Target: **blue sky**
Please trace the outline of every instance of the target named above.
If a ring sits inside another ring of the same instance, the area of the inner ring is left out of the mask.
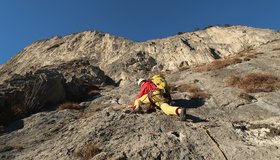
[[[86,30],[96,30],[105,32],[120,36],[136,41],[144,41],[158,38],[162,38],[174,35],[178,32],[183,31],[189,32],[197,28],[203,28],[209,25],[223,24],[238,25],[243,25],[261,28],[271,28],[276,30],[280,30],[280,11],[279,9],[280,1],[276,0],[1,0],[0,3],[0,64],[4,63],[24,48],[37,40],[48,38],[57,35],[61,36]]]

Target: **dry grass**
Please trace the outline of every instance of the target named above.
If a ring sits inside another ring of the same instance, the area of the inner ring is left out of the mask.
[[[244,53],[238,56],[243,57],[245,58],[242,60],[247,61],[249,61],[254,58],[257,58],[257,55],[264,54],[263,52],[256,52],[252,53],[248,53],[246,54]]]
[[[189,92],[190,95],[188,96],[193,99],[196,98],[201,98],[205,99],[206,98],[210,98],[210,94],[209,94],[202,90],[197,86],[194,84],[181,84],[181,85],[173,87],[172,86],[172,90],[178,91],[181,92]]]
[[[222,59],[216,60],[208,64],[198,66],[194,68],[193,67],[193,71],[198,72],[206,72],[208,71],[220,69],[228,66],[231,65],[239,63],[240,63],[243,61],[239,58],[235,58],[236,57],[232,58]]]
[[[59,104],[58,110],[71,109],[73,109],[78,110],[83,108],[83,107],[76,103],[68,102],[66,102],[64,103],[60,105]]]
[[[224,59],[219,59],[207,64],[203,64],[192,68],[193,71],[198,72],[206,72],[208,71],[220,69],[228,66],[231,65],[239,63],[242,63],[242,58],[244,57],[243,61],[249,61],[253,58],[257,58],[257,55],[264,54],[263,52],[252,52],[252,51],[250,48],[249,50],[245,50],[241,52],[237,53],[233,56],[227,57]]]
[[[225,82],[230,86],[234,86],[244,90],[247,93],[268,92],[275,91],[275,90],[280,89],[280,82],[279,78],[273,75],[265,73],[248,73],[248,74],[241,76],[232,75],[225,78]]]
[[[74,154],[75,156],[80,158],[84,160],[88,160],[95,156],[96,155],[101,152],[101,150],[98,146],[97,144],[93,143],[89,143],[87,144],[82,147],[77,151]]]

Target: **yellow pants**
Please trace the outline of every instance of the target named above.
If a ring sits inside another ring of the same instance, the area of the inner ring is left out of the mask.
[[[160,93],[161,92],[156,90],[152,92],[152,99],[153,103],[161,109],[165,114],[170,115],[177,115],[176,110],[180,107],[171,106],[167,103],[167,99],[163,97]],[[135,108],[137,108],[142,104],[151,104],[151,103],[148,97],[148,94],[146,94],[141,97],[135,100],[134,104]]]

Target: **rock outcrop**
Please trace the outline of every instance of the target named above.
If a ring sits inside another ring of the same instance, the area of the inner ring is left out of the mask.
[[[1,125],[6,124],[15,117],[21,118],[25,115],[38,111],[44,107],[53,105],[58,103],[65,99],[64,83],[64,79],[62,75],[57,72],[49,70],[38,70],[33,74],[29,73],[25,76],[17,75],[12,77],[5,85],[1,86],[1,91],[2,95],[0,100],[1,102],[1,116],[0,123]]]
[[[60,104],[52,105],[44,101],[40,102],[45,109],[0,128],[0,159],[152,159],[226,159],[230,160],[245,159],[267,159],[278,160],[280,156],[280,126],[279,122],[280,108],[280,35],[278,31],[238,26],[229,27],[212,27],[205,30],[188,33],[182,33],[176,36],[138,43],[104,33],[87,31],[63,37],[56,37],[33,43],[0,69],[1,82],[6,82],[1,85],[0,97],[1,115],[3,109],[7,109],[6,103],[22,96],[12,96],[7,99],[6,93],[10,93],[9,86],[18,84],[25,86],[40,78],[36,73],[43,70],[54,73],[63,83],[64,94],[54,93],[54,97],[64,97],[67,101],[75,100],[80,103],[68,102],[69,107],[56,107]],[[131,82],[141,76],[147,77],[151,72],[163,72],[172,89],[173,105],[187,108],[188,120],[184,122],[180,121],[178,117],[165,115],[161,112],[155,112],[140,114],[131,112],[127,108],[131,105],[139,90],[136,84]],[[228,77],[233,77],[230,82],[239,81],[238,77],[244,77],[246,74],[246,84],[230,85],[227,83]],[[252,92],[239,86],[247,84],[258,89]],[[17,89],[15,93],[23,93],[27,91]],[[53,97],[42,94],[49,100]],[[26,78],[26,84],[22,82],[22,77]],[[21,83],[11,79],[18,79]],[[52,110],[46,109],[53,106]]]
[[[15,74],[9,79],[7,79],[0,89],[1,96],[0,99],[0,110],[1,108],[0,117],[0,125],[7,125],[12,120],[26,116],[39,111],[44,108],[49,108],[55,106],[64,101],[79,102],[92,99],[99,95],[98,90],[101,85],[105,86],[106,84],[115,85],[114,81],[104,74],[104,72],[97,67],[90,64],[88,60],[81,59],[63,63],[59,65],[46,66],[34,72],[29,72],[24,75]]]

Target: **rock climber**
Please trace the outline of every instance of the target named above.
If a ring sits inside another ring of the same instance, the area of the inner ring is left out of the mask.
[[[172,101],[169,89],[166,89],[163,93],[163,88],[167,88],[168,86],[163,76],[161,75],[156,75],[149,79],[140,78],[137,83],[141,88],[136,99],[132,105],[133,110],[136,112],[140,112],[144,109],[142,108],[147,108],[147,104],[149,108],[153,108],[162,110],[165,114],[173,116],[179,116],[182,121],[186,121],[186,108],[182,108],[174,106],[168,104]],[[160,87],[163,85],[165,87]]]

